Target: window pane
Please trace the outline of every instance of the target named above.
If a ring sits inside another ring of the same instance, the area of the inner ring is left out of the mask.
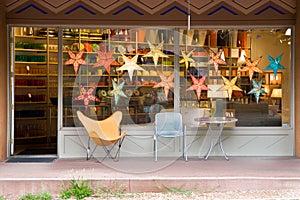
[[[184,30],[180,30],[180,47],[182,51],[180,57],[182,61],[180,66],[181,102],[181,109],[192,108],[201,108],[206,112],[202,112],[198,115],[205,116],[233,116],[239,119],[234,126],[289,126],[290,122],[290,98],[291,42],[291,35],[286,35],[286,28],[281,29],[248,29],[242,30],[226,29],[204,30],[200,29]]]

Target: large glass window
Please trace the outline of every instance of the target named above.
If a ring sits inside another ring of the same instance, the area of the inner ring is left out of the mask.
[[[72,28],[63,30],[63,122],[64,126],[74,126],[74,114],[77,109],[83,110],[88,114],[103,120],[115,110],[122,110],[124,115],[123,124],[140,124],[153,122],[154,114],[163,110],[172,110],[178,105],[181,112],[195,108],[202,108],[200,116],[226,116],[235,117],[239,119],[235,126],[286,126],[290,125],[290,100],[291,36],[286,28],[276,29],[195,29],[188,30],[180,29],[165,29],[147,28],[139,29],[117,28],[81,29]]]
[[[194,28],[190,30],[177,28],[167,29],[162,28],[102,27],[84,27],[80,28],[70,27],[61,28],[62,35],[58,35],[59,28],[54,30],[50,28],[39,27],[32,29],[33,35],[15,33],[14,66],[16,78],[20,74],[30,78],[35,73],[34,79],[39,82],[45,71],[35,71],[40,68],[32,65],[27,69],[26,59],[32,58],[39,59],[42,54],[47,58],[46,63],[41,61],[47,71],[45,81],[42,85],[47,94],[43,101],[57,105],[58,100],[62,100],[62,123],[63,127],[72,127],[76,125],[76,110],[82,110],[88,115],[98,119],[104,119],[116,110],[121,110],[123,114],[123,124],[143,124],[152,122],[156,112],[173,110],[182,112],[184,118],[188,121],[194,121],[188,113],[201,111],[198,116],[225,116],[239,118],[233,126],[290,126],[291,75],[292,68],[291,59],[291,29],[286,28],[218,29],[212,29]],[[24,90],[16,91],[14,99],[25,98]],[[58,79],[62,79],[62,96],[57,92]],[[24,82],[22,78],[15,83],[18,87]],[[25,29],[19,28],[18,31],[31,31],[30,27]],[[24,45],[31,45],[28,51]],[[29,97],[27,91],[26,102]],[[35,35],[45,33],[45,35]]]

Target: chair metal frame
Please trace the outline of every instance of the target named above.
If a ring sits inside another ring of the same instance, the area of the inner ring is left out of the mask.
[[[157,157],[158,151],[157,153],[158,145],[158,139],[159,137],[170,138],[182,137],[183,139],[183,144],[182,142],[183,150],[183,157],[187,162],[186,141],[186,127],[187,126],[183,125],[182,117],[181,113],[173,112],[160,112],[162,113],[157,113],[155,116],[155,120],[154,124],[155,128],[154,135],[154,147],[155,161],[157,161]]]
[[[101,162],[107,157],[115,161],[119,160],[120,149],[124,139],[126,135],[126,131],[121,133],[120,125],[122,118],[122,111],[117,111],[107,118],[103,120],[96,120],[89,117],[85,115],[80,111],[78,109],[77,114],[78,118],[83,125],[89,135],[87,151],[87,160],[92,158],[95,151],[98,146],[102,146],[106,154],[104,158],[99,162]],[[118,148],[116,154],[113,156],[111,152],[118,143]],[[95,144],[95,148],[91,151],[90,143],[91,139]]]

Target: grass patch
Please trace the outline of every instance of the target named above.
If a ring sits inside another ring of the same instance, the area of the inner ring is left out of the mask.
[[[22,196],[21,196],[20,200],[50,200],[52,199],[52,195],[51,195],[47,193],[42,193],[38,194],[26,194]],[[0,199],[1,200],[1,197]]]
[[[91,187],[90,181],[86,181],[82,180],[83,181],[72,179],[69,188],[65,189],[62,190],[60,197],[64,199],[68,199],[72,197],[73,197],[77,200],[79,200],[83,199],[87,197],[90,197],[93,193],[93,191]]]

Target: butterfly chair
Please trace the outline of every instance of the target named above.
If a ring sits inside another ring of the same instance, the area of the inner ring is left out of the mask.
[[[186,130],[185,126],[183,127],[182,119],[182,115],[180,113],[172,112],[163,112],[161,113],[157,113],[155,116],[155,120],[154,124],[155,128],[154,139],[154,145],[155,161],[157,161],[157,154],[158,138],[161,137],[170,138],[183,137],[183,156],[186,161],[187,161],[186,147],[186,137],[185,139],[186,134]]]
[[[118,161],[121,145],[125,137],[126,133],[125,131],[120,134],[120,123],[122,119],[122,113],[123,112],[119,111],[114,112],[111,116],[103,120],[98,121],[90,118],[85,115],[80,111],[77,111],[77,115],[79,119],[85,128],[89,136],[88,146],[87,151],[87,160],[88,160],[92,157],[94,152],[97,147],[98,146],[102,146],[106,153],[106,156],[102,159],[101,163],[106,157],[113,159],[114,161]],[[92,152],[90,150],[90,140],[92,140],[96,145]],[[113,149],[118,143],[118,147],[115,155],[114,156],[110,153]]]

